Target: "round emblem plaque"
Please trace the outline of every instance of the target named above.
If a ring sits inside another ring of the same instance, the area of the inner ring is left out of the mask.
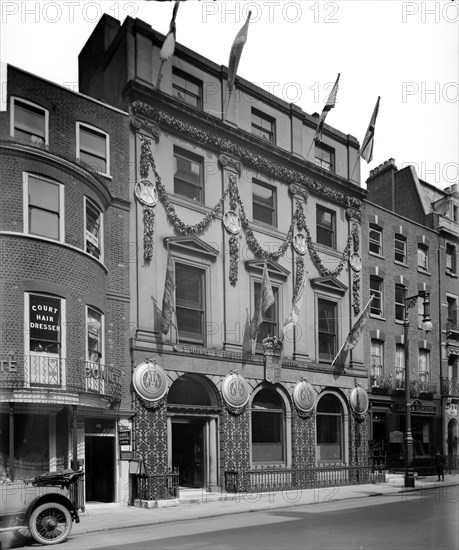
[[[360,386],[356,386],[352,391],[350,397],[350,404],[352,409],[355,413],[359,415],[363,415],[367,412],[369,404],[369,400],[368,395],[365,389]]]
[[[307,249],[307,245],[306,238],[302,233],[296,233],[293,239],[293,246],[296,252],[301,255],[305,255]]]
[[[146,179],[142,179],[137,182],[135,188],[135,193],[139,201],[146,206],[155,206],[157,202],[157,192],[155,186],[150,181]]]
[[[360,257],[357,253],[352,253],[349,259],[350,267],[356,272],[360,272],[362,268],[362,261]]]
[[[226,402],[232,407],[237,408],[241,408],[248,402],[249,396],[249,387],[247,382],[244,377],[236,373],[229,373],[223,381],[222,390],[222,395]]]
[[[139,396],[148,401],[158,401],[164,396],[168,389],[166,373],[160,366],[156,364],[156,360],[150,361],[147,359],[135,367],[133,374],[133,385],[135,390]]]
[[[317,395],[316,391],[310,383],[306,380],[302,380],[296,384],[293,393],[293,397],[296,407],[302,411],[307,412],[311,411],[314,407],[316,401]]]
[[[228,232],[234,234],[239,234],[241,227],[241,223],[238,215],[234,210],[229,210],[224,214],[223,221],[224,225]]]

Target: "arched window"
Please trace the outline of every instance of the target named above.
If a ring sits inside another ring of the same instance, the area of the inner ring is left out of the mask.
[[[281,398],[276,392],[269,389],[263,389],[255,395],[252,405],[252,463],[280,463],[284,462],[285,421],[284,406]]]
[[[343,441],[343,411],[339,398],[331,394],[325,394],[319,401],[317,407],[317,459],[319,462],[328,461],[334,462],[344,460]]]

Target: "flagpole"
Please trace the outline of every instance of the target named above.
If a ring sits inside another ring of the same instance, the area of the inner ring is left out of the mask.
[[[156,84],[156,89],[158,90],[160,85],[160,81],[162,76],[162,68],[165,61],[166,60],[162,59],[160,65],[158,74]]]

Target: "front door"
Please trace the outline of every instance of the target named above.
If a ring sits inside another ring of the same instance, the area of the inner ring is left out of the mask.
[[[187,487],[200,488],[204,486],[204,432],[204,420],[199,418],[180,418],[172,421],[172,464],[173,468],[178,468],[180,476],[179,480],[180,486]]]
[[[108,436],[85,436],[85,473],[86,495],[86,501],[113,502],[114,498],[114,444],[115,438]]]

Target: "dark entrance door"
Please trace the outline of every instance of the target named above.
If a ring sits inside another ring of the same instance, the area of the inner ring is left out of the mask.
[[[114,437],[85,436],[85,472],[86,494],[86,501],[113,502],[114,498]]]
[[[203,442],[204,423],[204,419],[182,418],[176,422],[172,421],[172,463],[174,468],[178,466],[180,475],[180,485],[186,487],[201,488],[204,484],[204,440]]]

